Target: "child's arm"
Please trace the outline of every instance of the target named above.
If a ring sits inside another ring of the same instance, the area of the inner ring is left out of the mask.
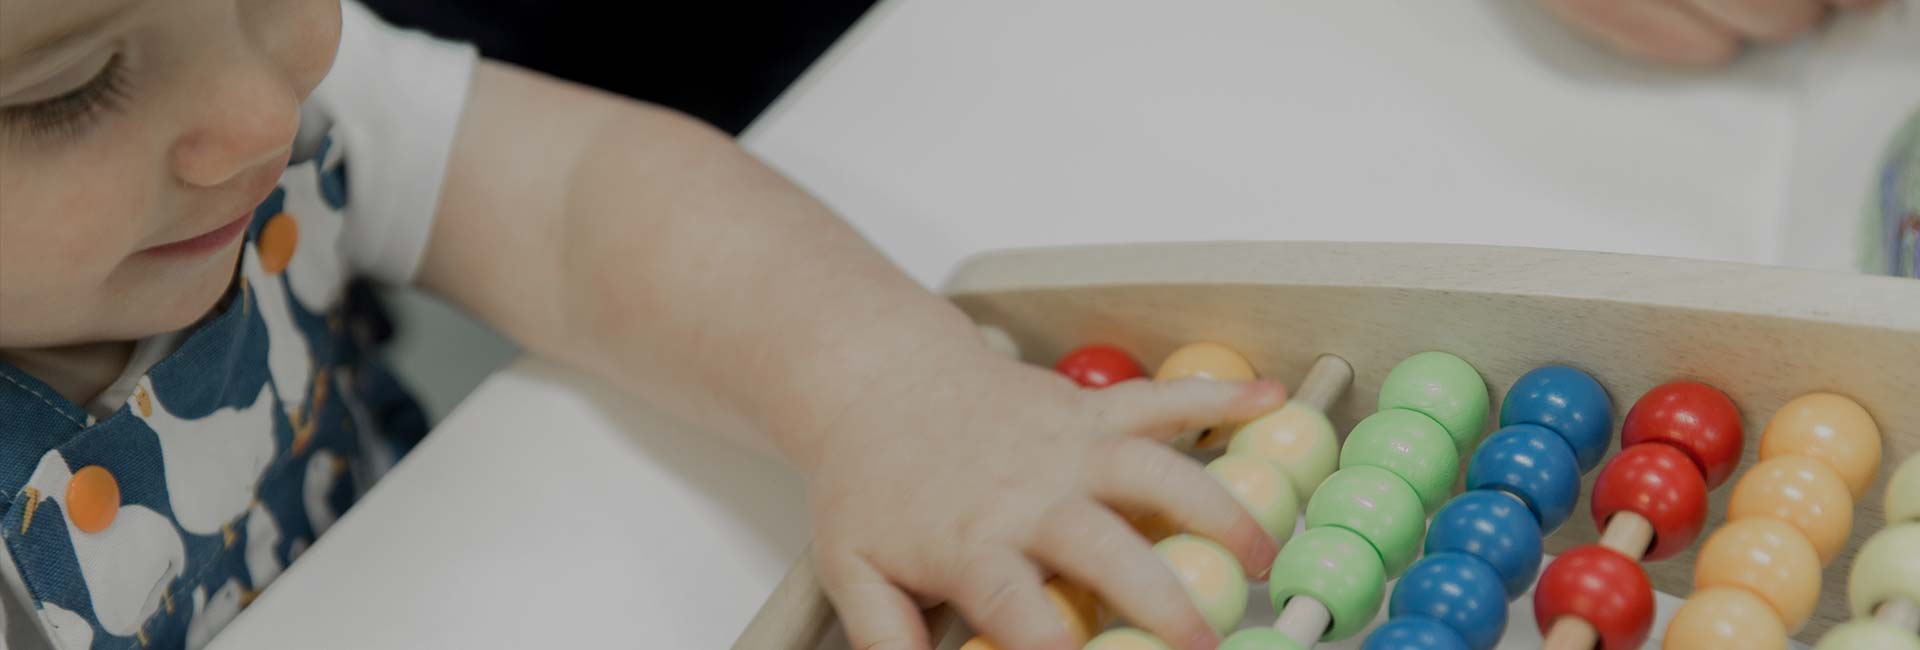
[[[964,315],[899,272],[821,204],[742,151],[726,136],[678,114],[485,63],[477,73],[421,276],[425,286],[462,304],[539,354],[572,364],[705,427],[768,437],[806,475],[815,523],[815,561],[856,647],[925,648],[916,605],[943,599],[1006,647],[1074,648],[1039,586],[1042,573],[1061,573],[1096,590],[1130,619],[1183,647],[1209,647],[1214,637],[1170,573],[1109,506],[1155,508],[1233,550],[1253,574],[1264,574],[1277,548],[1232,498],[1195,463],[1146,438],[1255,415],[1277,406],[1283,391],[1269,383],[1139,382],[1093,393],[987,350]]]

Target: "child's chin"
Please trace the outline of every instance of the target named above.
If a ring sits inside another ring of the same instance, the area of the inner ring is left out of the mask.
[[[151,307],[155,322],[150,323],[156,334],[180,330],[194,325],[224,302],[228,295],[238,290],[238,276],[234,271],[240,247],[235,246],[229,251],[219,254],[220,262],[208,265],[208,270],[189,278],[184,278],[179,288],[171,293],[173,298]]]

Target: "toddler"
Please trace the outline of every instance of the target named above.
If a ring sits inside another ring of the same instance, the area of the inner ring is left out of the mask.
[[[1005,648],[1073,648],[1040,583],[1054,573],[1091,588],[1121,615],[1180,648],[1211,648],[1219,640],[1125,517],[1154,511],[1229,548],[1257,580],[1272,562],[1276,545],[1200,466],[1158,442],[1179,432],[1251,418],[1280,406],[1284,391],[1272,382],[1132,382],[1094,393],[990,351],[961,312],[905,277],[819,203],[710,128],[684,116],[478,58],[473,49],[386,27],[362,6],[337,0],[0,0],[0,589],[0,637],[10,649],[201,647],[307,548],[428,426],[378,354],[390,330],[366,282],[415,285],[461,305],[534,353],[566,363],[703,428],[768,442],[806,476],[815,529],[814,560],[856,648],[926,648],[920,608],[944,601]]]

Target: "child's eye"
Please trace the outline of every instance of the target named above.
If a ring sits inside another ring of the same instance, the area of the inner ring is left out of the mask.
[[[0,118],[8,129],[28,138],[62,139],[75,137],[84,133],[104,111],[117,109],[125,98],[126,84],[123,61],[119,54],[114,54],[94,77],[75,89],[59,96],[29,104],[0,108]]]

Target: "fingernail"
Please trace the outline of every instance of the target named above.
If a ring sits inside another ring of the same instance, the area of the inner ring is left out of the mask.
[[[1204,631],[1196,633],[1184,647],[1190,650],[1216,650],[1220,641],[1218,636],[1210,631]]]
[[[1282,401],[1286,398],[1286,387],[1279,382],[1271,380],[1257,380],[1248,384],[1245,394],[1265,400]]]

